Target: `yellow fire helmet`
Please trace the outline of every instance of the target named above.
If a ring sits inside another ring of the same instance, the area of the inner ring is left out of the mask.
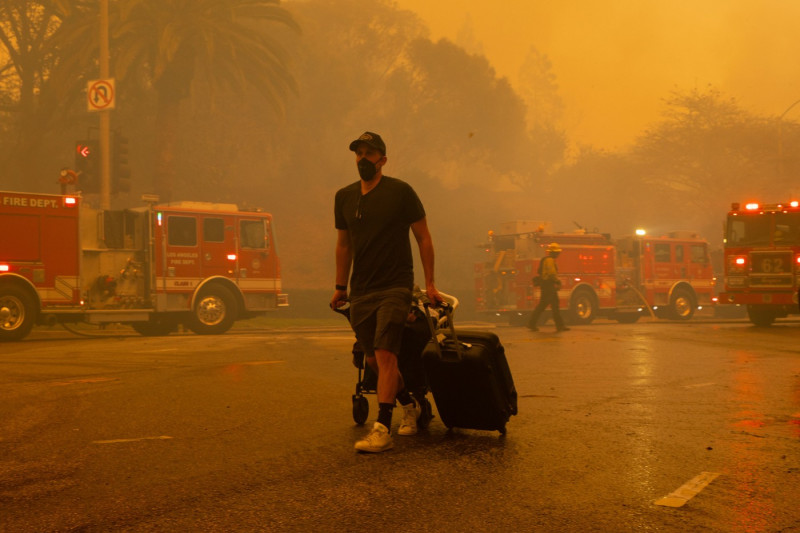
[[[557,243],[553,242],[549,244],[547,248],[547,252],[558,253],[559,253],[563,250],[561,248]]]

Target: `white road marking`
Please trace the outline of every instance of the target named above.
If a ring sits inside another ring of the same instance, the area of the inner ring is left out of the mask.
[[[304,339],[309,340],[324,340],[326,341],[331,340],[335,341],[346,340],[350,340],[354,341],[355,337],[352,335],[327,335],[325,336],[315,335],[313,336],[304,336]]]
[[[705,488],[715,479],[720,475],[720,473],[708,472],[702,472],[702,473],[686,483],[670,494],[653,502],[656,505],[671,507],[681,507]]]
[[[105,377],[99,377],[97,378],[78,378],[68,381],[52,382],[51,385],[58,386],[77,384],[102,383],[100,382],[117,381],[119,378]]]
[[[146,437],[138,438],[122,439],[106,440],[92,441],[93,444],[105,444],[120,443],[135,442],[149,440],[168,440],[174,438],[170,436],[156,436],[154,437]]]

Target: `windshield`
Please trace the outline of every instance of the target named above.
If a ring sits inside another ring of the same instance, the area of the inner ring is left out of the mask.
[[[769,213],[761,214],[729,216],[726,234],[726,242],[728,246],[743,246],[794,245],[800,244],[800,212],[790,213]]]
[[[793,212],[791,213],[775,213],[775,225],[773,231],[773,240],[775,245],[788,244],[800,244],[800,213]]]

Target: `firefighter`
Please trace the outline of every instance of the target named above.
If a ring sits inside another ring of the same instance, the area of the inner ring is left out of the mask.
[[[534,284],[538,284],[541,292],[540,299],[529,320],[528,328],[533,331],[538,331],[537,323],[542,312],[549,306],[550,306],[554,323],[555,321],[556,331],[567,331],[570,329],[565,326],[559,311],[559,303],[558,290],[561,285],[558,275],[558,271],[556,261],[562,250],[557,243],[553,242],[547,246],[547,256],[540,261],[538,269],[538,275],[534,280]]]

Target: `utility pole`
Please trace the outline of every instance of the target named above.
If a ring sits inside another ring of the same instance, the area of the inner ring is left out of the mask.
[[[110,209],[110,110],[106,109],[100,111],[100,147],[101,151],[100,166],[100,197],[102,209]],[[100,69],[100,79],[106,81],[109,77],[109,13],[108,0],[100,0],[100,37],[99,41],[100,49],[99,65]]]
[[[779,184],[783,179],[784,170],[783,157],[783,119],[786,114],[798,104],[800,104],[800,100],[798,100],[793,103],[779,116],[778,121],[779,130],[778,131],[778,176]]]

